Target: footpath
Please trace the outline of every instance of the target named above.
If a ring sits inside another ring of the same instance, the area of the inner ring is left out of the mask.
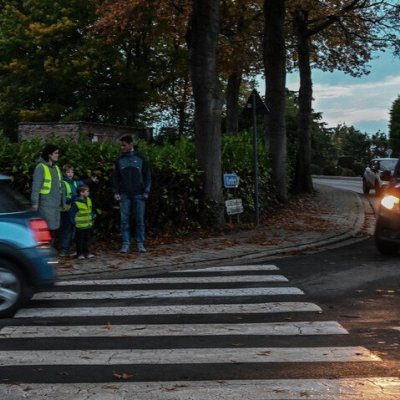
[[[215,265],[238,265],[264,262],[269,259],[300,254],[324,248],[342,245],[366,238],[371,235],[374,222],[374,214],[367,200],[363,196],[351,191],[338,189],[320,184],[315,186],[316,193],[287,208],[280,210],[274,215],[269,217],[254,229],[242,230],[223,235],[203,238],[179,240],[172,243],[155,242],[146,245],[148,253],[136,253],[134,245],[131,253],[119,254],[119,246],[96,252],[96,257],[91,259],[77,260],[72,258],[62,259],[58,267],[59,279],[79,279],[89,276],[99,278],[112,278],[167,271],[173,269],[205,267]]]

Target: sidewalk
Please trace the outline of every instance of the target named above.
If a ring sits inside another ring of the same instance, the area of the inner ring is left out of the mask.
[[[302,203],[282,211],[271,217],[257,228],[216,237],[192,240],[185,240],[178,243],[168,244],[158,243],[154,246],[146,246],[149,253],[141,254],[134,252],[127,254],[119,254],[117,249],[97,253],[95,258],[86,260],[66,259],[59,262],[58,274],[60,279],[79,279],[86,276],[106,278],[138,275],[143,273],[165,271],[178,268],[186,268],[216,265],[238,265],[265,261],[273,257],[295,255],[314,249],[352,240],[367,238],[371,233],[371,212],[363,199],[353,192],[322,185],[315,185],[316,195],[305,199]]]

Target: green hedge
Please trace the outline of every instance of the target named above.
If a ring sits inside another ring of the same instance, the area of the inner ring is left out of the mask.
[[[195,230],[201,227],[201,216],[207,205],[204,200],[201,173],[195,155],[194,143],[187,139],[181,139],[173,144],[156,145],[143,142],[139,143],[140,150],[150,161],[152,172],[152,189],[147,208],[146,217],[149,233],[172,232],[177,234]],[[92,185],[91,195],[98,215],[96,222],[97,233],[113,234],[119,232],[119,215],[118,204],[113,200],[111,190],[112,169],[120,151],[118,144],[110,143],[92,143],[88,140],[77,143],[68,139],[52,137],[45,142],[37,138],[24,141],[18,144],[12,143],[0,134],[0,172],[13,176],[15,188],[29,198],[33,171],[41,151],[46,143],[54,143],[60,147],[60,155],[59,166],[68,163],[74,165],[76,177],[83,179],[96,176],[100,182]],[[240,178],[239,188],[234,192],[225,190],[225,198],[233,196],[242,198],[245,210],[241,220],[253,220],[254,203],[253,199],[252,144],[251,135],[245,133],[240,135],[224,137],[222,154],[223,172],[236,172]],[[274,200],[270,185],[270,176],[265,145],[261,139],[259,145],[259,182],[261,211],[266,210]]]

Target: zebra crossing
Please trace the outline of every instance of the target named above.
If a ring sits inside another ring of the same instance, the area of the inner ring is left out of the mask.
[[[166,399],[288,399],[400,399],[400,378],[386,375],[380,356],[356,341],[339,322],[327,320],[318,305],[308,301],[303,291],[292,286],[275,265],[247,265],[191,269],[129,279],[62,281],[52,290],[36,294],[31,302],[0,329],[0,399],[7,399]]]

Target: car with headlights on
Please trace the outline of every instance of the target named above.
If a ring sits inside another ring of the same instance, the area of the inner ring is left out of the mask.
[[[398,254],[400,247],[400,159],[396,165],[393,175],[381,200],[378,211],[374,236],[376,245],[380,252],[385,255],[394,255]]]
[[[11,178],[0,174],[0,317],[11,317],[36,291],[53,286],[56,275],[56,264],[55,251],[50,247],[51,237],[46,221],[36,212],[31,210],[30,204],[20,195],[11,189]]]
[[[363,193],[368,194],[371,189],[375,190],[375,195],[380,195],[387,186],[393,174],[398,158],[374,158],[365,169],[362,177]]]

